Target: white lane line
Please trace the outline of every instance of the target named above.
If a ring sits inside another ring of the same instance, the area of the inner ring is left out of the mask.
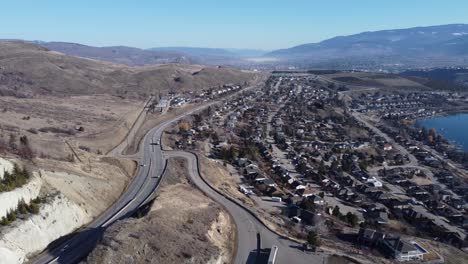
[[[134,199],[132,199],[126,206],[121,209],[111,218],[105,222],[102,226],[103,227],[105,227],[117,217],[121,212],[127,208],[133,203]]]
[[[48,263],[52,263],[56,262],[59,258],[60,257],[57,257],[55,258],[48,262]]]

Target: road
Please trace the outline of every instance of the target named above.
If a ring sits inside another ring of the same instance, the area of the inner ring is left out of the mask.
[[[95,246],[102,236],[106,228],[116,221],[132,214],[139,208],[151,199],[159,184],[165,170],[166,160],[163,155],[161,146],[152,144],[160,141],[163,132],[168,125],[185,117],[219,102],[220,101],[213,101],[186,112],[156,126],[147,133],[140,144],[139,152],[131,157],[137,157],[140,162],[140,166],[137,174],[119,199],[103,213],[88,225],[72,234],[66,236],[60,239],[39,255],[29,261],[29,263],[39,264],[54,263],[76,263],[88,254]],[[123,150],[128,144],[129,139],[134,137],[137,131],[144,121],[145,110],[144,108],[127,135],[128,140],[125,140],[115,148],[108,153],[111,155],[120,156]],[[256,88],[264,82],[263,78],[259,80],[255,79],[255,85],[243,89],[219,100],[225,100],[242,92]],[[150,99],[145,104],[145,108]]]
[[[196,108],[158,125],[148,132],[141,144],[138,155],[140,156],[141,165],[137,174],[127,188],[126,192],[109,208],[102,214],[85,228],[78,231],[69,239],[54,247],[53,249],[47,250],[30,262],[38,264],[51,263],[75,263],[88,254],[94,247],[99,240],[106,228],[116,221],[131,214],[142,205],[146,203],[159,185],[160,181],[165,169],[166,162],[160,145],[152,145],[152,143],[159,142],[164,129],[171,123],[213,104],[211,103]]]
[[[406,156],[408,157],[410,162],[406,165],[409,167],[418,167],[419,163],[416,157],[409,152],[406,148],[397,143],[385,133],[383,132],[379,129],[363,118],[362,119],[361,115],[355,112],[351,112],[351,115],[356,119],[372,130],[374,133],[383,138],[388,142],[392,144],[392,146],[398,150],[401,154]]]
[[[178,151],[166,151],[164,156],[168,158],[173,157],[181,157],[187,159],[188,163],[189,176],[194,184],[207,195],[220,204],[228,211],[233,218],[236,224],[238,245],[234,263],[238,264],[255,263],[255,251],[257,247],[257,233],[260,233],[262,249],[269,249],[274,245],[278,247],[277,263],[290,263],[305,264],[324,263],[323,259],[327,256],[323,254],[318,254],[306,253],[299,249],[301,245],[297,243],[279,236],[268,229],[258,220],[245,209],[217,192],[205,182],[199,174],[197,158],[194,154],[188,152]]]

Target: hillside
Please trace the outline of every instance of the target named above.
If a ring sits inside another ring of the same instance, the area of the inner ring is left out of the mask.
[[[188,56],[180,52],[164,51],[152,51],[140,49],[132,47],[121,46],[105,47],[96,47],[73,43],[57,42],[42,42],[37,44],[51,50],[63,53],[67,55],[75,56],[105,61],[133,66],[138,66],[159,64],[168,63],[185,63],[190,64],[191,60]]]
[[[371,32],[365,32],[358,34],[347,36],[341,36],[328,39],[318,43],[313,43],[301,45],[287,49],[273,51],[265,56],[268,56],[290,60],[306,60],[310,62],[336,62],[338,63],[349,62],[349,64],[362,64],[375,62],[379,64],[391,63],[392,64],[406,64],[406,66],[423,66],[442,65],[446,66],[467,63],[468,36],[468,25],[464,24],[454,24],[450,25],[411,28],[407,29],[387,30]]]
[[[195,90],[215,86],[226,83],[243,83],[250,80],[253,74],[225,68],[207,68],[197,65],[173,64],[147,66],[143,67],[131,67],[64,55],[36,45],[20,42],[0,42],[0,95],[13,95],[19,97],[28,97],[35,94],[58,95],[76,95],[105,94],[144,97],[152,93],[163,92],[173,90]]]

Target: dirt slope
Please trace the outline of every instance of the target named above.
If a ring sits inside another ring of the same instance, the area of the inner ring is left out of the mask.
[[[59,96],[76,95],[105,94],[129,97],[132,96],[145,97],[152,93],[156,94],[173,90],[177,92],[182,89],[191,91],[229,83],[241,84],[252,79],[254,75],[250,73],[224,68],[207,68],[197,65],[172,64],[138,67],[134,67],[69,56],[34,45],[21,42],[0,42],[0,95],[10,95],[22,97],[30,97],[36,94],[55,95]]]
[[[167,264],[192,263],[230,263],[234,240],[234,229],[232,221],[227,213],[223,211],[221,207],[205,196],[188,182],[186,176],[187,172],[185,160],[176,159],[170,161],[166,175],[159,192],[159,196],[147,216],[139,219],[127,219],[113,225],[105,234],[103,240],[90,255],[87,260],[88,264],[107,263],[163,263]]]

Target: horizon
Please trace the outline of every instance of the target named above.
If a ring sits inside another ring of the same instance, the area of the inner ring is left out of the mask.
[[[143,48],[132,46],[122,45],[118,43],[103,46],[88,44],[81,42],[75,42],[56,40],[30,39],[21,39],[1,38],[0,41],[17,41],[33,42],[41,43],[39,42],[52,43],[58,43],[77,44],[86,46],[102,48],[117,47],[121,47],[136,48],[140,49],[145,50],[156,48],[164,49],[169,48],[191,48],[198,49],[196,48],[205,49],[212,49],[235,50],[254,50],[268,52],[281,49],[286,49],[306,44],[310,44],[319,43],[326,40],[337,37],[345,37],[359,34],[364,33],[369,33],[382,31],[393,30],[399,30],[417,28],[431,27],[435,26],[458,25],[468,25],[468,23],[449,23],[451,24],[424,25],[416,26],[401,28],[391,28],[383,29],[368,31],[361,31],[353,33],[346,35],[339,35],[333,36],[329,38],[319,40],[315,42],[302,43],[294,46],[282,47],[275,49],[252,48],[246,47],[222,47],[192,46],[183,46],[179,45],[167,46],[152,46],[147,48]]]
[[[365,32],[453,24],[468,24],[468,19],[463,10],[468,9],[468,3],[460,0],[450,0],[445,2],[416,0],[409,3],[399,0],[388,3],[376,3],[363,0],[351,3],[339,3],[339,9],[336,1],[321,3],[299,0],[292,5],[287,3],[273,3],[263,0],[252,3],[245,0],[219,3],[212,0],[204,0],[193,3],[150,1],[140,1],[138,5],[130,3],[103,1],[97,3],[87,0],[76,3],[66,3],[50,0],[30,3],[8,2],[3,10],[9,10],[0,16],[0,23],[10,26],[3,29],[0,38],[52,42],[67,42],[99,47],[120,46],[134,47],[143,49],[165,47],[195,47],[206,48],[272,50],[288,48],[309,43],[316,43],[337,36],[345,36]]]

